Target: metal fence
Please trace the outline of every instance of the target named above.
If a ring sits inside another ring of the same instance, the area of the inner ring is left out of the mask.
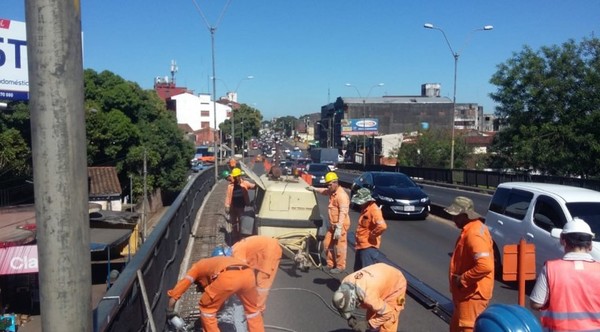
[[[136,331],[149,330],[151,316],[159,331],[165,325],[168,297],[166,293],[169,287],[176,283],[179,276],[179,271],[192,229],[195,218],[200,207],[215,183],[214,173],[212,167],[195,175],[195,179],[189,182],[157,224],[150,235],[121,273],[116,281],[107,292],[93,313],[93,330],[97,332],[104,331]]]
[[[568,185],[600,191],[600,180],[538,175],[534,175],[526,173],[514,173],[459,169],[452,170],[448,169],[398,166],[370,165],[363,166],[359,164],[339,164],[338,168],[343,169],[361,171],[382,171],[401,172],[411,177],[428,181],[456,185],[474,187],[485,189],[495,189],[500,183],[520,181],[525,182],[539,182]]]

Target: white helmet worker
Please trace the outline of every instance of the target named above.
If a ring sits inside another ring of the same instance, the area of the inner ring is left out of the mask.
[[[356,308],[358,304],[358,300],[355,286],[351,284],[347,283],[342,283],[336,292],[334,292],[332,299],[332,304],[338,311],[343,318],[348,319],[351,317],[352,313]]]

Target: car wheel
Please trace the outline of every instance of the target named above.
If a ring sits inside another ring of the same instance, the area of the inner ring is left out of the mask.
[[[496,280],[503,281],[502,274],[502,269],[501,256],[502,254],[494,241],[493,245],[494,257],[494,276]]]

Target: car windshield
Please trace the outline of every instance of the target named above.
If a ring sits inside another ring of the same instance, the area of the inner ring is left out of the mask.
[[[407,188],[416,186],[413,181],[406,176],[399,174],[378,174],[374,176],[374,185],[381,187],[394,187]]]
[[[309,167],[309,171],[316,172],[325,172],[329,171],[329,169],[327,165],[321,164],[311,164],[307,167]]]
[[[572,217],[578,217],[582,219],[588,223],[593,233],[597,234],[595,241],[600,241],[600,202],[578,202],[576,203],[567,203],[566,205]]]
[[[298,161],[297,159],[297,164],[300,165],[306,165],[311,161],[309,160],[303,160],[299,159]]]

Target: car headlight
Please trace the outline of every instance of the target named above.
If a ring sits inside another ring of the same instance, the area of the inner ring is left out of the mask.
[[[429,202],[430,198],[429,200],[429,197],[423,197],[425,198],[421,198],[420,201],[421,203],[425,203]]]
[[[390,202],[394,202],[395,200],[393,198],[385,196],[379,195],[378,198],[383,201]]]

